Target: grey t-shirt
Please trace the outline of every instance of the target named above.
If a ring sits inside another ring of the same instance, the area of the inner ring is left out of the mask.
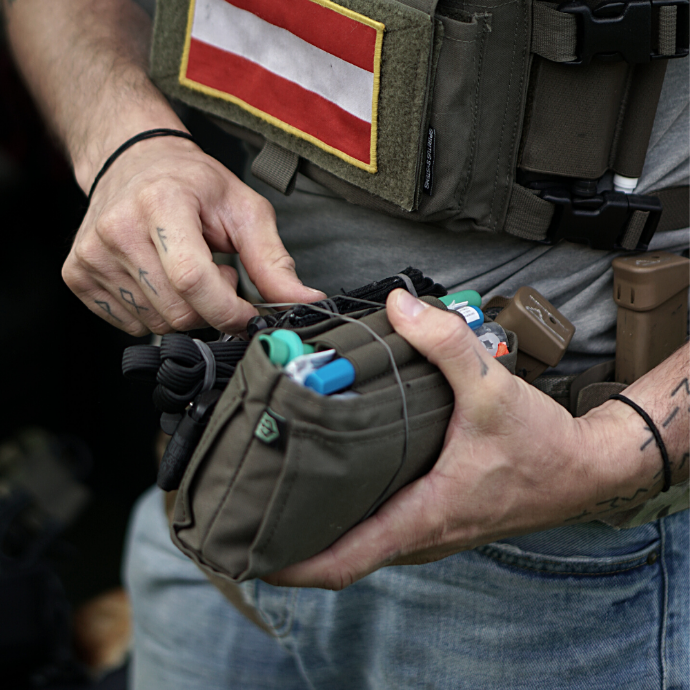
[[[576,372],[612,357],[615,350],[616,309],[612,297],[612,260],[616,254],[566,242],[549,247],[500,234],[474,231],[452,231],[427,224],[394,218],[350,204],[300,175],[293,195],[285,197],[249,175],[246,181],[274,204],[277,215],[279,232],[288,250],[295,259],[299,276],[307,284],[331,294],[354,288],[398,272],[411,264],[450,289],[475,289],[484,297],[499,295],[511,296],[520,286],[530,285],[544,295],[577,327],[568,353],[557,370],[564,373]],[[636,191],[641,194],[663,188],[689,184],[689,162],[688,59],[670,61],[650,142],[644,170]],[[686,229],[656,234],[649,249],[679,252],[688,247],[690,232]]]

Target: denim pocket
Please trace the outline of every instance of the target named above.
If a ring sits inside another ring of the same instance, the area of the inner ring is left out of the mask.
[[[657,525],[652,523],[636,529],[621,531],[598,524],[576,525],[503,540],[475,548],[476,552],[508,567],[534,572],[568,576],[607,575],[623,572],[656,563],[660,552],[660,537]]]

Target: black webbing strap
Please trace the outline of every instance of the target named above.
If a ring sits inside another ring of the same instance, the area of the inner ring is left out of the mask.
[[[555,205],[539,197],[539,192],[514,184],[504,228],[507,233],[523,239],[539,241],[548,241],[553,231],[553,221],[556,210]],[[689,197],[690,187],[682,186],[653,192],[650,196],[658,198],[662,203],[663,209],[657,230],[664,231],[684,228],[690,226]],[[640,210],[632,210],[618,237],[618,247],[629,250],[636,250],[641,235],[649,218],[650,211]]]
[[[580,5],[576,13],[571,13],[564,3],[549,3],[537,0],[533,3],[532,26],[532,52],[550,61],[577,64],[584,60],[585,65],[593,55],[582,42],[587,39],[587,27],[578,26],[578,13],[581,22],[585,21],[596,31],[598,22],[603,36],[607,28],[613,32],[615,22],[605,19],[598,20],[586,4],[573,2],[567,4],[573,7]],[[627,35],[623,43],[633,43],[628,53],[623,52],[623,58],[632,63],[648,62],[651,57],[674,57],[682,46],[678,47],[679,14],[677,5],[662,5],[657,8],[655,3],[637,1],[631,9],[623,4],[622,14],[629,12],[627,23],[623,15],[618,23]],[[649,23],[645,26],[637,22],[633,25],[632,12],[649,14]],[[646,30],[647,36],[630,36],[632,30],[639,27]],[[617,48],[626,46],[616,45],[617,36],[611,35],[611,52],[615,53]],[[649,43],[647,50],[640,50],[645,38]],[[599,50],[597,46],[592,46],[592,50]],[[624,22],[629,26],[623,27]]]

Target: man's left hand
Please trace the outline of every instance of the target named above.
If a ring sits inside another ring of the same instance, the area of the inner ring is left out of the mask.
[[[614,492],[635,492],[635,485],[646,484],[646,499],[662,488],[640,456],[621,472],[614,468],[620,449],[631,457],[640,448],[636,430],[643,430],[624,405],[606,403],[596,414],[574,419],[564,407],[508,371],[489,356],[468,326],[457,316],[426,305],[400,289],[390,295],[387,304],[389,318],[396,331],[441,370],[454,390],[455,406],[446,434],[444,449],[431,472],[394,494],[373,516],[358,525],[322,553],[264,578],[267,582],[278,585],[341,589],[383,566],[427,563],[498,539],[592,519],[610,509],[606,502]],[[621,441],[613,454],[613,440],[630,425],[638,424]]]

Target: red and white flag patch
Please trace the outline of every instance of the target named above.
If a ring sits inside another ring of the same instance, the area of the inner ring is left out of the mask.
[[[180,72],[180,82],[186,86],[234,103],[258,117],[333,154],[362,169],[376,172],[376,132],[381,47],[385,25],[327,0],[191,0],[186,42]]]

